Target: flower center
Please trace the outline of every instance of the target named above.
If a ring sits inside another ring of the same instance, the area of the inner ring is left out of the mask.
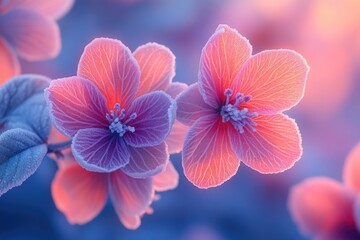
[[[246,108],[240,108],[241,105],[251,100],[251,96],[245,96],[241,93],[237,93],[235,99],[235,103],[230,105],[230,100],[233,93],[231,89],[227,89],[223,92],[226,97],[226,102],[224,106],[222,106],[220,113],[222,117],[222,122],[225,123],[230,121],[237,131],[244,134],[244,128],[246,127],[255,133],[256,131],[255,127],[258,125],[251,118],[259,116],[256,112],[251,112]]]
[[[121,137],[128,131],[133,132],[131,133],[135,132],[135,128],[131,126],[128,126],[129,121],[133,120],[138,116],[135,112],[131,114],[127,120],[123,121],[125,117],[125,109],[121,109],[120,105],[121,104],[117,103],[114,106],[114,110],[111,110],[110,113],[106,113],[106,118],[109,122],[109,128],[112,133],[118,133]]]

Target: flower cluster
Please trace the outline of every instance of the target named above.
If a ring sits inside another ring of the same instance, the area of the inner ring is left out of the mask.
[[[79,62],[76,76],[67,77],[50,81],[38,76],[22,77],[11,80],[0,89],[0,127],[0,181],[0,194],[20,184],[34,172],[44,157],[54,157],[59,167],[51,186],[52,194],[56,206],[72,224],[84,224],[96,217],[104,207],[109,196],[119,218],[125,227],[133,230],[140,226],[142,215],[152,212],[151,203],[159,197],[155,193],[172,189],[178,185],[178,173],[170,161],[170,154],[183,152],[183,165],[185,176],[198,188],[207,188],[221,185],[236,173],[241,161],[261,173],[279,173],[292,167],[302,154],[301,138],[295,121],[282,113],[298,103],[303,95],[309,67],[304,59],[296,52],[289,50],[271,50],[252,55],[252,48],[248,41],[235,30],[225,25],[220,25],[206,44],[201,55],[198,82],[189,87],[184,83],[172,82],[175,75],[175,55],[166,47],[156,43],[149,43],[141,46],[132,53],[120,40],[98,37],[86,46]],[[36,8],[28,0],[1,1],[0,8],[0,22],[22,24],[16,14],[23,11],[43,25],[33,25],[31,32],[38,29],[37,38],[48,25],[47,44],[43,45],[28,32],[3,30],[9,43],[0,42],[7,50],[6,61],[14,68],[7,68],[2,77],[6,78],[18,72],[15,56],[9,49],[10,42],[19,56],[32,60],[54,55],[59,49],[58,30],[49,16],[43,21],[45,12],[57,19],[71,4],[71,0],[57,9],[55,3]],[[48,139],[51,127],[49,119],[63,136],[56,133]],[[19,162],[26,162],[31,167],[19,169]],[[61,143],[52,143],[55,139],[68,139]],[[42,108],[29,109],[30,104]],[[72,151],[63,151],[70,146]]]

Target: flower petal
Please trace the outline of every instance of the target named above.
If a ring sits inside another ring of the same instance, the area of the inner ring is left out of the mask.
[[[172,82],[165,92],[171,96],[174,99],[181,93],[185,91],[185,90],[189,88],[187,84],[178,82],[174,82],[173,84]]]
[[[0,86],[7,80],[11,78],[20,73],[20,66],[17,58],[14,52],[8,44],[4,39],[0,37],[0,64],[1,68],[0,75]]]
[[[284,171],[292,167],[300,158],[302,154],[301,137],[297,126],[294,120],[282,114],[270,116],[260,116],[253,119],[257,124],[255,133],[246,128],[244,133],[240,133],[231,126],[228,130],[232,147],[242,162],[251,168],[261,173],[276,173]]]
[[[153,179],[154,187],[155,191],[165,191],[175,189],[178,185],[179,179],[179,175],[178,173],[171,162],[169,161],[164,171],[154,176]]]
[[[174,121],[173,128],[172,128],[170,133],[166,139],[165,141],[168,146],[168,150],[170,154],[179,153],[182,151],[183,145],[185,138],[187,131],[188,133],[189,127],[184,125],[180,122],[177,120]]]
[[[293,219],[297,223],[300,230],[307,235],[318,235],[322,233],[330,232],[338,230],[337,228],[348,224],[352,224],[353,220],[352,214],[354,197],[352,193],[337,182],[331,179],[323,177],[316,177],[304,181],[291,189],[288,202],[288,206]]]
[[[259,53],[250,58],[244,65],[240,73],[238,81],[234,82],[234,89],[243,94],[252,96],[251,100],[243,106],[262,114],[272,114],[281,112],[289,109],[298,103],[304,95],[305,83],[308,75],[309,69],[305,59],[299,54],[291,50],[267,50]]]
[[[343,177],[345,185],[354,190],[357,192],[360,192],[360,177],[359,173],[360,167],[360,143],[358,143],[353,149],[350,153],[346,160],[343,173]]]
[[[143,214],[150,205],[152,201],[153,191],[152,182],[152,178],[147,178],[143,179],[133,178],[128,176],[120,170],[110,173],[110,194],[115,210],[118,215],[121,222],[127,227],[133,229],[137,228],[140,224],[140,220],[139,216]]]
[[[183,159],[182,163],[185,175],[194,185],[200,188],[206,188],[219,186],[235,175],[240,165],[240,161],[234,152],[231,148],[229,139],[227,135],[227,125],[223,124],[218,117],[202,117],[191,127],[186,137],[183,150]]]
[[[102,38],[97,38],[87,45],[80,60],[78,68],[78,75],[95,83],[107,100],[109,109],[112,109],[117,102],[124,108],[128,108],[135,98],[139,83],[140,72],[138,64],[130,51],[121,41],[112,39]]]
[[[176,98],[177,108],[176,117],[180,122],[190,127],[197,120],[201,117],[211,115],[216,115],[216,109],[211,107],[205,103],[201,94],[199,90],[198,83],[192,85],[186,90],[180,94]]]
[[[11,0],[11,8],[28,9],[34,11],[36,11],[47,16],[55,19],[59,19],[65,15],[70,9],[74,3],[74,0],[50,0],[52,1],[44,0]]]
[[[134,53],[134,56],[138,63],[140,67],[140,83],[137,95],[140,96],[147,93],[158,90],[166,90],[170,84],[175,75],[175,57],[171,51],[166,47],[162,45],[155,43],[149,43],[139,47]]]
[[[252,50],[252,48],[248,40],[242,36],[235,30],[226,25],[219,25],[216,31],[208,41],[202,51],[202,54],[200,59],[199,76],[199,84],[200,92],[203,96],[206,103],[215,108],[217,108],[224,99],[224,90],[230,87],[240,71],[241,68],[246,60],[250,58]]]
[[[135,128],[135,132],[127,132],[124,136],[126,143],[134,147],[140,147],[155,146],[161,144],[169,134],[173,124],[175,116],[176,106],[175,101],[168,95],[161,91],[157,91],[142,96],[136,99],[128,110],[129,113],[136,113],[137,117],[133,120],[128,121],[128,125]]]
[[[79,77],[70,77],[52,81],[49,88],[45,90],[45,95],[54,122],[56,126],[61,132],[70,137],[74,136],[78,130],[86,128],[99,127],[108,128],[108,123],[105,116],[108,111],[107,108],[105,99],[98,90],[95,85],[88,81]]]
[[[91,172],[87,171],[77,164],[70,164],[61,166],[57,172],[52,182],[51,189],[53,199],[57,208],[64,213],[66,217],[71,224],[84,224],[90,221],[99,214],[106,204],[107,194],[107,175],[105,174]]]
[[[141,224],[141,218],[140,214],[136,215],[132,215],[124,213],[120,211],[117,212],[117,213],[120,220],[124,226],[128,229],[134,230],[138,228]]]
[[[166,144],[164,143],[157,146],[137,148],[129,147],[130,156],[130,160],[128,164],[122,169],[124,173],[131,177],[138,178],[144,178],[148,177],[153,176],[161,172],[165,167],[169,159],[169,155]]]
[[[29,61],[36,61],[50,59],[58,55],[61,47],[59,28],[55,21],[40,14],[34,11],[19,9],[14,9],[3,14],[0,18],[2,33],[9,43],[9,44],[13,46],[19,56]]]
[[[123,167],[129,163],[130,155],[129,150],[123,138],[118,136],[111,133],[109,129],[97,128],[80,129],[73,138],[72,149],[75,158],[80,165],[86,169],[90,171],[101,172],[112,172],[122,167]]]
[[[185,138],[185,136],[188,130],[188,127],[184,125],[177,120],[175,120],[171,131],[169,135],[166,139],[165,141],[168,146],[169,153],[171,154],[176,153],[180,153],[182,150],[183,143]],[[183,83],[176,82],[171,84],[170,85],[166,92],[168,94],[174,99],[182,92],[189,88],[188,87],[187,85]]]

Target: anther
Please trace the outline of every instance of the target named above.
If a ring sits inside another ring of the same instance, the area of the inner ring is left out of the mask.
[[[245,96],[241,93],[237,93],[235,97],[235,104],[230,104],[231,97],[233,93],[231,89],[227,89],[223,92],[226,97],[226,101],[222,108],[220,113],[222,117],[222,122],[226,122],[230,121],[237,131],[244,133],[246,127],[251,131],[256,132],[255,126],[256,128],[257,124],[251,118],[259,116],[256,112],[250,112],[248,108],[240,108],[241,105],[251,100],[251,96]]]

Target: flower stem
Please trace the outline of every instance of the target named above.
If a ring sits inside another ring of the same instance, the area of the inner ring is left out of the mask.
[[[53,153],[60,152],[62,150],[71,146],[72,140],[68,140],[70,141],[60,142],[61,143],[48,144],[48,153]]]

